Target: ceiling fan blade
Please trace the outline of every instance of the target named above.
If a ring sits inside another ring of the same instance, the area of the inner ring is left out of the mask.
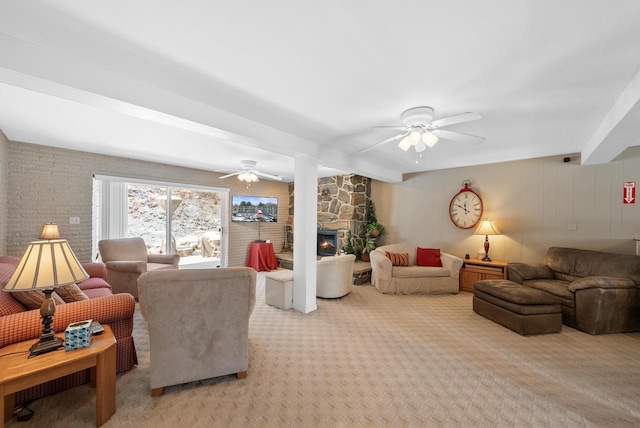
[[[376,127],[372,127],[372,129],[393,129],[400,130],[404,131],[410,129],[406,126],[374,126]]]
[[[219,179],[223,179],[237,175],[238,175],[242,172],[237,172],[229,174],[219,177]]]
[[[481,119],[481,115],[477,113],[467,112],[436,120],[430,123],[430,128],[434,129],[455,124],[476,120]]]
[[[439,138],[463,143],[473,145],[479,145],[485,142],[486,138],[482,137],[450,131],[440,129],[436,129],[431,132]]]
[[[406,132],[406,133],[395,136],[377,143],[371,146],[365,148],[358,151],[358,153],[363,153],[382,145],[386,144],[393,141],[403,138],[408,135],[409,135],[409,132]]]
[[[284,180],[283,179],[282,177],[268,174],[257,171],[254,170],[253,173],[259,177],[280,181]]]

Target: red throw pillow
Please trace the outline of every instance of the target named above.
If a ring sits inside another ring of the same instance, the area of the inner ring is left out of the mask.
[[[440,256],[440,249],[425,248],[417,247],[417,266],[425,266],[442,267],[442,264]]]
[[[393,266],[409,266],[409,258],[408,253],[395,253],[385,252],[387,259],[388,257],[391,261]]]

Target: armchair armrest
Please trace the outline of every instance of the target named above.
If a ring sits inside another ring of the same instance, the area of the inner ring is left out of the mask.
[[[101,278],[106,280],[106,267],[104,263],[92,262],[87,263],[81,263],[86,272],[93,278]]]
[[[581,278],[571,283],[568,287],[570,291],[574,292],[581,290],[592,288],[615,289],[635,288],[636,286],[635,282],[629,278],[594,276]]]
[[[148,254],[148,262],[153,263],[169,264],[173,264],[175,268],[178,268],[180,257],[178,254]]]
[[[147,271],[146,262],[142,261],[109,261],[105,263],[107,269],[111,269],[116,271],[127,272],[135,272],[142,273]]]
[[[515,262],[513,263],[508,263],[508,270],[509,280],[521,284],[526,280],[537,279],[554,279],[555,277],[553,271],[546,265],[542,264],[522,263]]]
[[[386,281],[390,281],[392,277],[392,263],[390,259],[386,257],[386,255],[380,251],[375,251],[375,250],[370,253],[370,260],[372,271],[372,281],[374,275],[377,280]]]
[[[461,268],[463,264],[462,259],[456,256],[447,253],[441,252],[440,256],[443,267],[447,268],[449,271],[451,276],[456,276]]]
[[[57,305],[53,320],[53,330],[58,333],[63,332],[70,323],[88,319],[92,319],[105,324],[109,324],[116,321],[133,317],[135,306],[135,300],[132,295],[125,293],[58,305]],[[39,338],[42,332],[42,321],[39,309],[35,309],[0,317],[0,347],[19,342]]]

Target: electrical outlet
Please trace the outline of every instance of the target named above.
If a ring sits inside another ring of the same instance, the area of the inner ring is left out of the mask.
[[[69,224],[80,224],[80,217],[69,217]]]

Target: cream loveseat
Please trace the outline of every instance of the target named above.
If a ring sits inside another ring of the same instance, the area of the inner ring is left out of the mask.
[[[380,292],[390,294],[442,294],[459,292],[459,271],[463,263],[462,259],[447,253],[441,252],[440,257],[443,267],[425,266],[417,266],[416,262],[418,245],[409,243],[380,246],[370,253],[370,258],[372,271],[371,282]],[[386,256],[386,252],[397,254],[407,253],[409,260],[409,266],[393,266],[391,260]]]

